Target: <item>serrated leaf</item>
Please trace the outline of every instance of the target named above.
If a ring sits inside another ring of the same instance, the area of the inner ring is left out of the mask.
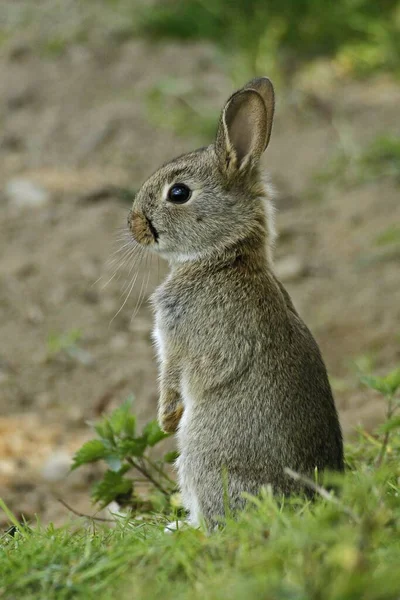
[[[143,437],[145,437],[149,446],[154,446],[160,441],[170,436],[168,434],[163,432],[160,428],[156,420],[154,420],[147,423],[142,432]]]
[[[390,390],[391,394],[394,394],[400,386],[400,368],[398,368],[389,373],[385,378],[385,382],[388,387]]]
[[[132,493],[133,483],[131,480],[124,478],[121,473],[108,470],[104,475],[102,481],[97,484],[93,489],[92,494],[93,501],[99,502],[102,507],[107,505],[120,495]]]
[[[142,457],[147,446],[147,439],[143,438],[129,439],[121,440],[118,445],[118,453],[121,458],[132,456],[137,457]]]
[[[113,445],[115,444],[114,433],[108,420],[109,419],[103,419],[103,420],[96,424],[94,428],[101,439],[106,440]]]
[[[120,436],[124,432],[127,421],[130,421],[130,429],[132,425],[132,416],[134,421],[134,416],[130,413],[133,399],[134,398],[130,397],[123,404],[113,411],[111,415],[107,419],[115,435]]]
[[[132,414],[128,414],[126,418],[124,426],[123,431],[124,436],[131,438],[134,438],[136,429],[136,416]]]
[[[105,457],[105,461],[110,468],[111,470],[116,472],[120,470],[122,465],[121,462],[120,458],[116,455],[109,455]]]
[[[381,425],[378,429],[379,433],[387,433],[392,431],[396,429],[400,429],[400,415],[396,415],[398,416],[393,417],[386,422]]]
[[[104,445],[101,440],[94,439],[87,442],[76,452],[73,458],[72,470],[84,464],[95,462],[105,457],[108,451]]]
[[[380,377],[376,376],[362,376],[360,379],[361,382],[368,387],[386,395],[391,393],[390,389],[386,382],[385,378]]]
[[[175,461],[179,456],[179,452],[175,450],[174,450],[164,454],[163,460],[164,462],[169,464],[175,462]]]

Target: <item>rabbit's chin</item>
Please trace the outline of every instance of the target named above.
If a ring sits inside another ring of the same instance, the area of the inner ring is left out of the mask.
[[[158,248],[158,253],[170,263],[178,263],[193,262],[198,261],[206,257],[206,253],[202,252],[195,252],[173,251],[168,251]]]

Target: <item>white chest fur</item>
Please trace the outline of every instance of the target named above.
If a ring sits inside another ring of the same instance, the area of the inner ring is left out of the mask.
[[[161,364],[165,359],[165,346],[166,346],[163,334],[161,329],[156,322],[155,326],[152,333],[152,337],[156,350],[159,361]]]

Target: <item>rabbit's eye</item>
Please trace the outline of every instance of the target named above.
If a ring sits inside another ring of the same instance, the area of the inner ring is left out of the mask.
[[[182,183],[172,185],[168,192],[168,200],[176,204],[181,204],[186,203],[190,199],[191,195],[191,191],[189,187]]]

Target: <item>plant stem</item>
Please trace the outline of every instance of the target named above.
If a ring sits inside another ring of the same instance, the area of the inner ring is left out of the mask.
[[[378,468],[381,466],[386,454],[390,435],[390,431],[389,430],[385,432],[380,452],[376,461],[375,467]],[[390,420],[393,415],[394,411],[393,400],[393,395],[389,395],[387,398],[387,412],[386,417],[387,421]]]
[[[164,472],[165,471],[150,459],[148,457],[144,457],[144,458],[154,470],[156,470],[161,476],[165,478],[168,483],[174,486],[176,485],[174,481]]]
[[[86,518],[95,521],[97,521],[114,523],[117,521],[114,519],[99,517],[95,516],[97,515],[89,515],[76,510],[67,504],[62,498],[58,498],[58,501],[66,508],[71,512],[76,515],[80,517]]]
[[[136,462],[131,458],[127,457],[127,461],[132,467],[136,469],[141,473],[160,491],[166,496],[169,497],[169,492],[163,488],[163,487],[158,481],[154,479],[150,472],[144,466],[139,464]]]
[[[361,520],[350,508],[340,502],[341,501],[337,498],[330,492],[328,490],[317,484],[310,478],[295,471],[289,468],[285,467],[284,472],[294,480],[303,483],[307,487],[319,494],[323,498],[339,507],[342,511],[353,519],[356,523],[360,524]]]

